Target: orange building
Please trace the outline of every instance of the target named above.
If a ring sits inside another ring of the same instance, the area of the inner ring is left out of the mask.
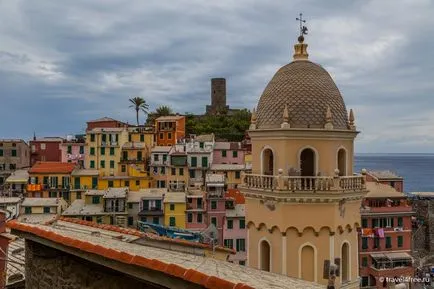
[[[186,120],[185,116],[176,115],[174,116],[162,116],[156,119],[155,123],[156,143],[157,146],[170,146],[176,144],[178,140],[185,136],[185,128]]]
[[[76,164],[72,163],[52,162],[37,162],[29,171],[30,182],[27,187],[27,197],[58,198],[63,198],[67,201],[69,201],[71,178],[72,171],[76,168]]]

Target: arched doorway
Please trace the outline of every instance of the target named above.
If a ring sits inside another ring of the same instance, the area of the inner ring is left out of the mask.
[[[265,175],[274,175],[274,156],[273,151],[269,148],[267,148],[263,150],[262,155],[262,173]]]
[[[338,150],[337,159],[339,174],[340,176],[344,176],[347,175],[347,171],[346,158],[347,157],[345,149],[342,148]]]
[[[301,175],[304,176],[315,176],[315,160],[315,153],[313,149],[309,148],[304,148],[300,155],[300,165]]]
[[[315,254],[314,249],[313,247],[309,245],[305,245],[302,249],[300,259],[301,257],[301,279],[314,282],[315,280],[315,272],[314,268],[315,264]]]
[[[349,251],[349,247],[348,243],[344,243],[342,246],[341,253],[341,264],[342,262],[341,268],[342,278],[342,282],[348,282],[350,277],[349,270],[350,266],[349,261],[349,256],[350,252]]]
[[[267,241],[263,240],[260,244],[260,269],[266,271],[270,271],[271,267],[271,250],[270,245]]]

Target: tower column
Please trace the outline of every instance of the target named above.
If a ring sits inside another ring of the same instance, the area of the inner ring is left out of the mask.
[[[287,241],[286,232],[283,232],[282,235],[282,271],[281,273],[284,275],[287,275]]]

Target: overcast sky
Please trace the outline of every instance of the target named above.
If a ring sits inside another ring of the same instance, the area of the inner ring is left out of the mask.
[[[210,77],[223,77],[227,78],[228,102],[231,107],[254,107],[266,85],[278,68],[291,61],[298,30],[297,16],[300,11],[304,13],[309,31],[307,38],[310,60],[323,65],[335,80],[345,100],[348,109],[354,108],[357,128],[362,131],[357,139],[356,152],[434,152],[434,1],[427,0],[353,1],[222,0],[214,1],[192,0],[139,0],[135,1],[103,0],[46,1],[0,0],[0,137],[30,138],[35,130],[38,136],[64,136],[71,133],[82,133],[86,121],[107,116],[134,123],[135,116],[128,103],[128,97],[143,96],[152,108],[165,104],[182,113],[188,112],[201,113],[210,101]]]

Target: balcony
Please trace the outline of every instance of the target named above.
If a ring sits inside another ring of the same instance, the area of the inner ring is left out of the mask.
[[[245,174],[241,187],[254,190],[268,191],[269,192],[286,194],[297,193],[319,193],[317,192],[326,193],[354,193],[366,191],[365,181],[363,176],[353,176],[317,177],[289,176],[278,175],[276,176],[269,175],[249,174]]]
[[[140,159],[134,158],[136,159],[122,159],[121,158],[120,163],[127,164],[138,163],[142,163],[146,162],[146,160],[142,158]]]
[[[104,142],[105,141],[101,142],[101,147],[115,147],[119,145],[119,143],[115,141],[108,141]]]
[[[161,207],[150,207],[146,209],[144,209],[137,214],[140,216],[163,216],[164,214],[164,213]]]
[[[410,213],[413,211],[411,206],[395,206],[387,207],[389,206],[379,207],[370,207],[366,206],[360,210],[362,214],[382,213]]]

